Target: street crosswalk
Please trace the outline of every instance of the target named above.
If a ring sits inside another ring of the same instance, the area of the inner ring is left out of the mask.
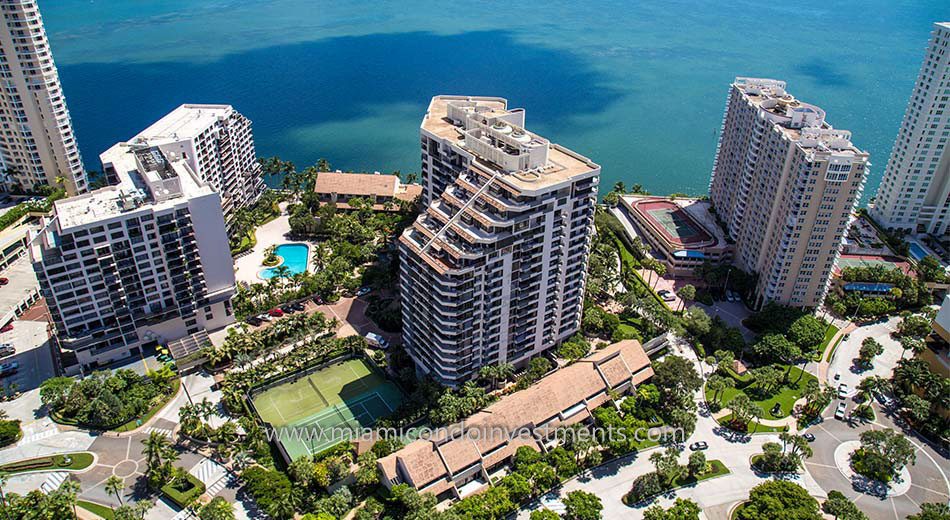
[[[59,433],[59,429],[52,427],[42,430],[42,431],[25,436],[19,441],[18,445],[23,445],[37,442],[44,439],[51,437]]]
[[[68,477],[68,472],[52,472],[40,486],[41,491],[48,494],[58,489]]]
[[[162,435],[166,437],[172,437],[172,430],[168,429],[154,427],[150,427],[146,429],[146,433],[150,434],[154,432]]]
[[[217,481],[224,476],[227,472],[225,468],[219,464],[207,458],[197,464],[190,472],[193,475],[201,481],[207,486],[209,486]]]
[[[233,475],[226,475],[219,479],[214,483],[208,487],[206,492],[209,496],[213,498],[215,496],[230,484],[236,484],[237,477]]]

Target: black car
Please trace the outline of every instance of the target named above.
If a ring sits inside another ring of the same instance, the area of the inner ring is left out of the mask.
[[[280,306],[280,310],[284,312],[286,314],[290,314],[297,311],[293,309],[291,305],[285,305],[281,307]]]
[[[6,357],[15,354],[15,349],[12,345],[8,344],[0,345],[0,357]]]
[[[691,451],[699,451],[708,449],[708,444],[704,441],[700,441],[694,443],[689,446]]]
[[[815,437],[813,434],[809,433],[806,433],[801,436],[808,442],[813,442],[815,441]]]
[[[305,307],[302,303],[298,302],[291,305],[289,306],[296,311],[304,311]]]
[[[255,316],[252,316],[245,319],[245,322],[253,326],[259,326],[262,322],[262,320],[261,320]]]

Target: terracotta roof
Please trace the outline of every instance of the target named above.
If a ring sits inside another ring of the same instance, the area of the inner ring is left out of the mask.
[[[421,487],[440,477],[444,476],[446,472],[445,465],[430,441],[416,441],[396,452],[397,460],[403,467],[412,484],[417,487]]]
[[[451,473],[456,473],[470,466],[480,460],[481,456],[475,445],[470,439],[464,438],[460,438],[452,441],[443,446],[451,445],[451,449],[445,450],[439,449],[443,456],[444,461]]]
[[[396,196],[399,179],[396,175],[321,172],[317,176],[314,189],[316,193],[358,196],[371,196],[392,197]]]
[[[589,410],[607,402],[606,391],[633,379],[637,384],[654,375],[649,360],[638,341],[626,340],[608,346],[571,365],[543,378],[533,386],[504,397],[461,423],[467,433],[453,440],[439,444],[437,454],[432,440],[416,440],[401,450],[380,460],[379,467],[387,479],[396,473],[392,461],[399,460],[414,485],[420,487],[436,479],[465,468],[481,459],[484,466],[490,466],[512,455],[518,446],[527,445],[537,448],[536,441],[518,436],[521,431],[533,431],[535,427],[550,419],[552,426],[572,424],[589,417]],[[561,413],[596,395],[584,408],[563,420]]]

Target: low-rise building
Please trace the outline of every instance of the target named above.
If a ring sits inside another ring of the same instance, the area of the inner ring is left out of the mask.
[[[399,209],[399,201],[413,202],[422,194],[422,186],[417,184],[402,184],[398,176],[379,174],[331,172],[319,172],[315,180],[314,191],[318,194],[320,202],[329,203],[334,203],[338,209],[350,209],[348,201],[354,198],[367,198],[373,202],[373,209],[380,211],[390,210],[395,211]]]
[[[103,166],[114,174],[117,184],[79,196],[54,202],[52,215],[41,219],[42,227],[30,245],[31,259],[63,352],[62,358],[67,373],[94,369],[141,352],[145,347],[224,327],[234,321],[230,300],[235,290],[234,272],[219,195],[195,173],[186,157],[161,147],[119,143],[100,156]]]
[[[638,237],[667,268],[667,272],[674,276],[685,277],[693,276],[696,268],[708,262],[717,265],[731,262],[734,248],[716,221],[709,201],[696,199],[630,195],[621,196],[614,213],[620,219],[629,238]]]
[[[405,483],[420,491],[434,494],[441,500],[459,498],[475,492],[490,482],[489,476],[508,465],[518,448],[526,445],[541,452],[554,442],[553,436],[557,428],[591,420],[591,411],[607,402],[611,393],[624,394],[653,376],[649,358],[638,341],[626,340],[611,345],[545,377],[532,386],[505,397],[459,424],[444,429],[431,438],[417,440],[396,452],[377,461],[382,483],[389,488],[397,484]]]

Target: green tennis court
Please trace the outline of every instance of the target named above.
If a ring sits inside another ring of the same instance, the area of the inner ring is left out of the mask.
[[[840,257],[837,263],[839,268],[842,269],[850,267],[862,267],[883,266],[890,269],[896,269],[900,267],[889,260],[870,258]]]
[[[284,447],[291,459],[307,454],[319,453],[343,440],[330,434],[330,430],[345,429],[358,429],[372,426],[378,418],[388,415],[399,406],[404,397],[395,385],[376,372],[362,358],[342,361],[295,380],[291,379],[280,385],[266,390],[253,398],[253,405],[262,419],[281,431],[276,438]]]

